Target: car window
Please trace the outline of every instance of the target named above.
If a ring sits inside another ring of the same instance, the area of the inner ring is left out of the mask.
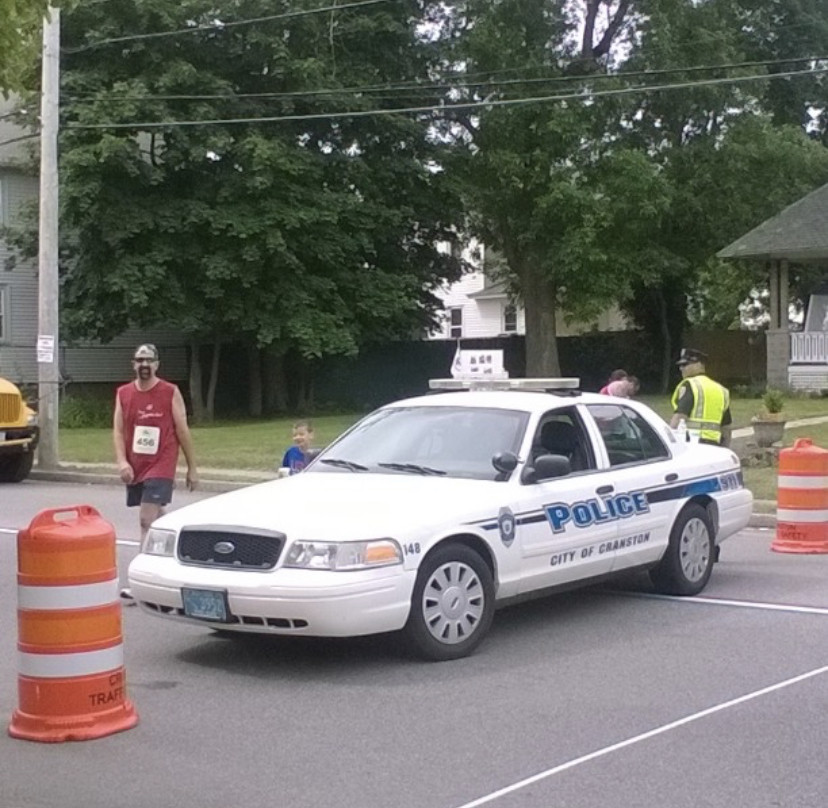
[[[499,409],[441,406],[420,406],[416,407],[394,407],[377,411],[363,419],[324,452],[308,471],[343,471],[343,467],[325,463],[326,459],[345,460],[375,472],[400,473],[418,473],[414,468],[389,468],[389,464],[419,466],[446,476],[494,480],[499,476],[492,464],[492,458],[496,453],[511,452],[518,454],[528,419],[528,413]]]
[[[532,450],[533,458],[541,454],[552,454],[563,455],[569,459],[572,472],[576,472],[595,469],[596,465],[591,444],[582,422],[574,408],[552,410],[542,417],[533,439]]]
[[[604,442],[611,466],[618,466],[633,463],[640,463],[669,457],[668,449],[653,427],[637,412],[632,408],[616,405],[592,405],[587,408],[595,420]]]

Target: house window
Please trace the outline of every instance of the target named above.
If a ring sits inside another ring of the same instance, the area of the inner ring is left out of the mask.
[[[462,321],[463,317],[461,308],[452,308],[449,312],[449,338],[458,338],[462,337]]]
[[[0,286],[0,342],[5,342],[8,338],[8,332],[9,328],[8,319],[8,313],[10,309],[9,300],[9,292],[7,287]]]
[[[517,311],[515,305],[511,304],[507,304],[504,308],[503,315],[503,333],[513,333],[517,332]]]

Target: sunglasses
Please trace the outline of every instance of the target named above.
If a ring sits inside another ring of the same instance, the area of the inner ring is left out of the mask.
[[[144,357],[134,358],[133,361],[136,364],[151,364],[157,361],[156,359]]]

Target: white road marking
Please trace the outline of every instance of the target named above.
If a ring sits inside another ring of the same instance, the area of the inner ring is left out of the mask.
[[[517,782],[465,804],[457,808],[475,808],[517,791],[525,787],[581,765],[665,733],[719,712],[804,681],[811,678],[828,673],[828,666],[824,666],[805,673],[727,701],[661,726],[649,731],[576,758]]]
[[[809,614],[828,615],[828,608],[801,606],[786,604],[737,600],[721,599],[693,596],[672,596],[641,592],[626,592],[617,592],[615,593],[633,597],[666,600],[684,603],[688,602],[695,603],[753,609]]]

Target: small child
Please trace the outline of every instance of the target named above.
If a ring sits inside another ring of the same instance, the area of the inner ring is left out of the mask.
[[[290,469],[290,474],[298,473],[304,469],[307,461],[307,454],[313,439],[313,428],[311,422],[306,420],[294,422],[292,433],[293,445],[286,452],[282,460],[281,467]]]

